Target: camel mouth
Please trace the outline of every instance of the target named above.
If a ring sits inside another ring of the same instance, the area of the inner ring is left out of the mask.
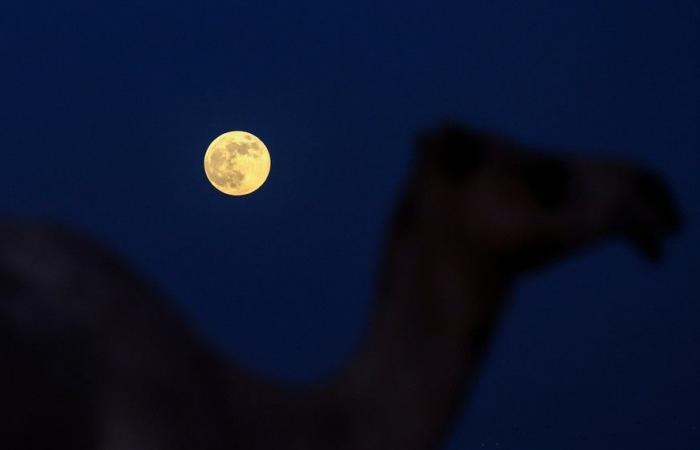
[[[664,256],[664,245],[665,237],[635,236],[630,238],[633,245],[642,256],[647,260],[654,263],[661,262]]]
[[[635,227],[627,232],[627,236],[633,245],[641,254],[644,258],[652,262],[659,262],[663,260],[664,252],[664,245],[667,240],[680,232],[681,226],[680,221],[662,227],[645,224]]]
[[[648,260],[652,262],[660,262],[663,258],[665,240],[677,234],[682,230],[683,222],[678,206],[663,181],[655,175],[646,173],[639,177],[635,194],[629,204],[624,210],[622,223],[624,233],[638,251]]]

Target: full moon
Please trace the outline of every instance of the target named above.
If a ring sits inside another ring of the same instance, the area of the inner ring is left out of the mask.
[[[223,193],[234,196],[240,196],[249,194],[257,190],[266,180],[270,171],[271,161],[268,149],[262,141],[251,133],[240,131],[232,131],[222,134],[212,141],[206,151],[204,158],[204,168],[207,178],[214,187]]]

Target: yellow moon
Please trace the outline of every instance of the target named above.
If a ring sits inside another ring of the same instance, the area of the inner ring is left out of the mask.
[[[212,141],[206,151],[204,158],[204,168],[207,178],[214,187],[223,193],[234,196],[240,196],[249,194],[257,190],[266,180],[269,174],[271,165],[271,159],[267,148],[263,142],[251,133],[240,131],[233,131],[222,134]]]

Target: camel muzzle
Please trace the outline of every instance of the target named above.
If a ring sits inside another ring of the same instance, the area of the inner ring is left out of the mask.
[[[644,257],[653,262],[659,262],[663,256],[663,243],[665,239],[680,232],[682,228],[682,219],[679,209],[663,179],[657,175],[647,171],[643,171],[634,177],[630,198],[625,201],[619,218],[622,232],[632,243]]]

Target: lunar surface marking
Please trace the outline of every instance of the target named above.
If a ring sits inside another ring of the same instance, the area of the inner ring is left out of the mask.
[[[271,162],[269,153],[263,142],[251,133],[239,131],[231,131],[223,134],[216,138],[209,146],[205,154],[204,163],[205,172],[212,185],[220,191],[229,195],[239,196],[249,194],[258,189],[266,180],[269,174]]]

